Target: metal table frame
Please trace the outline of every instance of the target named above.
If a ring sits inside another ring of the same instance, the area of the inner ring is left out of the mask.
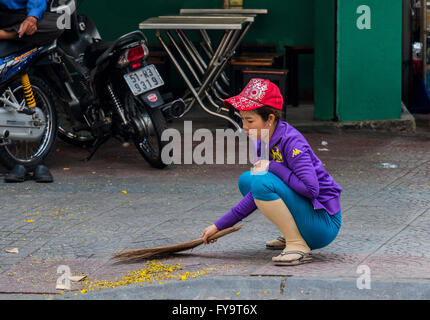
[[[187,106],[182,116],[189,112],[197,102],[204,111],[210,114],[224,119],[231,123],[237,130],[241,130],[239,124],[234,120],[234,116],[240,117],[238,112],[222,106],[222,102],[228,95],[217,80],[221,79],[224,85],[230,86],[229,80],[223,71],[228,62],[243,39],[254,21],[255,13],[233,13],[226,15],[203,15],[197,13],[187,16],[163,16],[148,19],[141,23],[138,28],[156,30],[156,36],[177,70],[185,82],[191,94],[188,99],[184,96]],[[185,30],[199,30],[203,40],[200,44],[207,57],[208,62],[200,55],[196,47],[186,35]],[[197,86],[190,80],[162,35],[162,29],[197,84]],[[217,47],[213,48],[213,44],[206,30],[221,30],[225,31]],[[210,105],[215,108],[215,111],[210,110],[203,102],[204,97],[208,100]],[[172,33],[172,29],[177,38],[175,39]]]
[[[216,17],[220,18],[223,17],[246,17],[249,27],[253,24],[256,16],[269,13],[267,9],[181,9],[180,12],[181,16],[186,16],[193,17],[191,16]],[[209,36],[205,30],[200,30],[203,40],[200,44],[206,55],[211,58],[213,54],[212,44]],[[231,84],[230,79],[226,76],[224,70],[220,76],[224,83],[231,89]]]
[[[199,29],[200,33],[202,37],[202,42],[200,42],[200,45],[209,60],[214,56],[215,51],[213,48],[212,42],[206,30],[204,29]],[[222,19],[227,17],[234,18],[246,18],[246,22],[250,24],[254,23],[255,15],[247,15],[243,14],[241,15],[237,14],[233,15],[229,14],[219,15],[209,17],[214,18]],[[193,55],[198,58],[199,62],[198,67],[202,73],[207,67],[207,65],[204,60],[200,55],[192,43],[188,44],[192,51]],[[225,98],[229,96],[222,88],[216,80],[215,82],[214,93],[219,100],[223,100],[218,93],[219,91]],[[224,71],[220,73],[220,77],[225,85],[230,88],[231,85],[230,81]],[[188,15],[181,15],[181,18],[186,18],[190,19],[197,18],[204,18],[208,16],[196,15],[186,16]],[[158,18],[175,18],[178,16],[161,16]]]

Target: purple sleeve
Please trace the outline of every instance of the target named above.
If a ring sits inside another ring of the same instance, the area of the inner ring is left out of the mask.
[[[286,166],[271,160],[269,166],[269,171],[279,177],[282,181],[299,194],[313,200],[319,196],[319,182],[309,152],[306,151],[289,163],[293,168],[291,170]]]
[[[257,209],[257,208],[252,195],[250,191],[240,202],[227,213],[216,222],[215,223],[216,227],[221,230],[228,228],[234,225],[238,222],[245,218]]]

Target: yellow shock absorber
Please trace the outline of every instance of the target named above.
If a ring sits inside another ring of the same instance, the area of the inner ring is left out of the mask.
[[[33,90],[31,86],[28,74],[26,74],[21,77],[21,81],[24,92],[24,94],[26,101],[27,106],[31,108],[34,107],[36,107],[36,102],[34,96]]]

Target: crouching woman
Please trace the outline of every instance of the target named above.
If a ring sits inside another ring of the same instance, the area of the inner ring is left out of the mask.
[[[341,215],[340,194],[342,189],[326,171],[321,161],[315,154],[302,134],[286,122],[279,119],[284,101],[279,88],[268,80],[252,79],[240,95],[225,100],[224,104],[235,108],[240,111],[244,130],[251,138],[250,131],[255,129],[258,148],[257,152],[261,152],[261,141],[263,130],[269,133],[269,150],[270,160],[259,160],[250,171],[243,173],[239,179],[239,188],[244,198],[232,209],[212,225],[203,230],[201,237],[207,245],[209,237],[218,231],[232,226],[254,212],[257,208],[273,223],[279,228],[282,236],[265,244],[267,249],[283,249],[281,254],[272,258],[275,265],[295,265],[312,262],[311,250],[327,246],[335,239],[341,226]]]

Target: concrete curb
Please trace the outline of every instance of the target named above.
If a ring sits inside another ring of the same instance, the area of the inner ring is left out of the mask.
[[[157,284],[140,286],[132,285],[120,288],[103,290],[74,296],[73,293],[52,297],[56,299],[103,300],[187,300],[345,300],[425,300],[430,299],[430,282],[426,280],[422,281],[402,281],[372,280],[370,289],[358,289],[356,283],[357,279],[318,279],[287,277],[218,277],[214,278],[198,279],[168,283],[161,285]]]
[[[392,119],[374,120],[360,121],[340,122],[330,121],[312,120],[314,121],[296,122],[292,121],[290,124],[300,131],[305,132],[316,132],[329,133],[334,131],[338,133],[351,130],[387,132],[396,133],[416,133],[416,122],[414,117],[403,105],[401,119]]]
[[[303,133],[338,133],[354,131],[360,132],[367,131],[371,131],[397,133],[406,133],[411,134],[416,133],[416,129],[417,127],[415,118],[407,109],[403,104],[402,109],[402,114],[400,119],[386,119],[376,120],[356,121],[342,122],[327,120],[316,120],[308,117],[304,120],[294,119],[298,117],[294,117],[286,120],[288,123]],[[204,128],[224,128],[227,123],[215,118],[213,121],[208,123],[206,118],[199,114],[187,116],[186,121],[193,121],[193,129]],[[181,124],[177,122],[170,126],[181,130]]]

